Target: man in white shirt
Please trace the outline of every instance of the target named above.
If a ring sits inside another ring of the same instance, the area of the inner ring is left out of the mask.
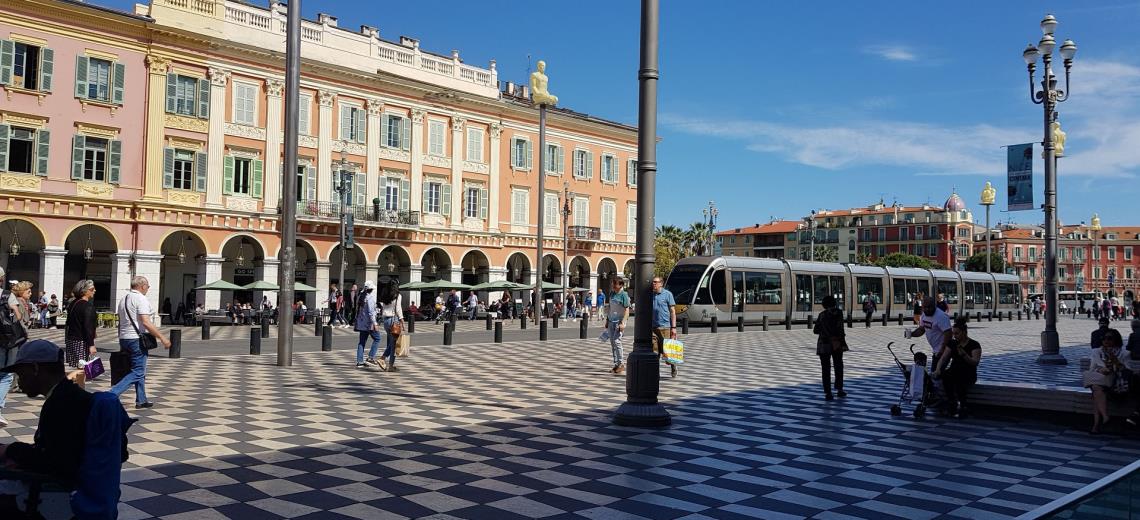
[[[949,342],[951,338],[950,331],[952,325],[949,316],[936,306],[935,298],[927,297],[923,301],[921,325],[910,337],[926,336],[934,355],[933,359],[938,359],[942,350]]]
[[[109,391],[119,396],[134,384],[136,392],[136,408],[149,408],[154,405],[146,399],[145,388],[146,363],[148,352],[142,348],[140,341],[140,333],[152,334],[167,350],[171,346],[170,342],[151,321],[151,317],[154,313],[146,296],[149,289],[149,282],[144,276],[134,276],[131,281],[131,291],[118,303],[118,333],[120,349],[131,356],[131,371]]]

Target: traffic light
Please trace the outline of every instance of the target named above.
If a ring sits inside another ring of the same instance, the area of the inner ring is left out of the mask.
[[[353,228],[354,216],[351,212],[344,216],[344,225],[342,228],[341,237],[340,237],[345,249],[352,249],[354,245],[354,233]]]

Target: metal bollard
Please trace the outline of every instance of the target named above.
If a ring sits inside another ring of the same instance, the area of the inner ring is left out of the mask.
[[[544,320],[540,320],[539,327],[539,341],[546,341],[548,338],[548,333],[547,320],[543,319]]]
[[[588,317],[584,316],[580,322],[580,339],[586,339],[588,334]]]
[[[485,319],[486,325],[486,330],[492,330],[493,328],[493,321],[492,316],[490,312],[488,312]]]
[[[520,329],[522,330],[526,330],[527,324],[527,318],[524,314],[523,316],[520,316]]]
[[[269,323],[270,313],[264,313],[261,320],[260,327],[260,333],[262,338],[269,338]]]
[[[411,314],[406,317],[407,329],[407,333],[415,333],[415,325],[416,319],[414,314]]]
[[[450,322],[445,322],[443,330],[443,345],[451,345],[453,336],[453,324]]]
[[[901,326],[903,325],[904,321],[904,315],[901,313],[899,313],[898,316],[898,325]]]
[[[169,337],[171,344],[171,346],[168,352],[168,357],[172,359],[177,359],[181,357],[181,337],[182,331],[178,328],[174,328],[170,330]]]
[[[988,314],[988,321],[991,322],[993,321],[993,314],[992,312]]]
[[[454,329],[456,324],[457,324],[458,314],[457,312],[451,312],[450,317],[450,322],[452,326],[453,330]]]
[[[847,328],[853,328],[853,321],[852,316],[848,313],[847,320]]]
[[[814,319],[813,315],[809,314],[807,316],[807,328],[809,329],[813,329],[814,327]]]
[[[881,322],[883,327],[887,326],[888,321],[888,317],[885,312],[881,315]]]
[[[313,313],[314,315],[314,324],[315,336],[321,336],[324,324],[323,325],[323,320],[320,312],[318,311]]]
[[[321,339],[321,350],[327,352],[332,350],[332,329],[331,325],[325,325],[322,330]]]
[[[980,322],[981,322],[982,319],[980,311],[978,311],[977,313],[976,311],[975,321]]]
[[[1007,321],[1013,321],[1013,316],[1012,311],[1008,311],[1007,314]]]
[[[555,329],[559,328],[559,314],[555,313],[552,318],[552,325]]]
[[[738,316],[737,323],[737,331],[740,332],[744,332],[744,317],[742,316]]]
[[[791,318],[786,316],[783,321],[784,322],[784,326],[786,330],[791,330],[792,326],[792,320]]]
[[[211,321],[206,317],[204,315],[201,324],[201,340],[210,340],[210,335]]]
[[[718,329],[718,324],[717,317],[715,316],[711,316],[710,319],[710,329],[711,333],[717,333]]]
[[[261,351],[261,336],[260,331],[256,328],[251,327],[250,334],[249,355],[260,355]]]
[[[681,322],[682,334],[684,335],[688,335],[689,333],[689,321],[687,317],[683,317],[682,319],[681,317]]]
[[[999,322],[1003,321],[1004,316],[1001,312],[997,313],[998,320]]]
[[[766,315],[762,317],[762,330],[766,332],[769,330],[769,326],[768,315],[767,317]]]
[[[493,335],[494,339],[494,343],[503,343],[503,335],[502,322],[497,320],[494,324],[494,330]]]
[[[1018,310],[1020,311],[1017,311],[1017,320],[1020,321],[1022,320],[1022,311]]]

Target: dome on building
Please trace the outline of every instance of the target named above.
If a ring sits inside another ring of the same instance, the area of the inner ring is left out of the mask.
[[[948,198],[944,204],[944,209],[947,211],[961,211],[966,209],[966,206],[963,200],[959,197],[957,193],[955,192]]]

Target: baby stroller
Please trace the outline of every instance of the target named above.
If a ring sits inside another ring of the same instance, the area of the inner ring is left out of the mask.
[[[927,355],[922,352],[914,352],[914,344],[910,345],[909,349],[912,354],[914,363],[908,367],[902,362],[892,348],[894,342],[890,342],[887,346],[898,368],[904,377],[904,383],[897,403],[891,406],[890,410],[891,416],[901,416],[903,412],[903,404],[913,405],[913,417],[917,419],[923,418],[928,407],[932,402],[934,398],[930,372],[927,369]]]

